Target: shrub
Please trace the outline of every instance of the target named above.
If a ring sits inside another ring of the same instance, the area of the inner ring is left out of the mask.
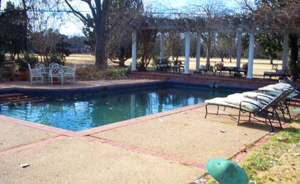
[[[102,78],[102,72],[97,69],[97,68],[93,66],[90,66],[82,68],[77,68],[76,71],[76,78],[79,80],[85,81],[92,80],[97,80]]]
[[[136,65],[138,71],[146,71],[146,67],[144,66],[143,61],[142,63],[141,61],[137,63],[137,67]]]
[[[11,64],[12,65],[3,65],[3,66],[0,71],[0,74],[1,78],[9,78],[9,80],[11,80],[15,77],[16,73],[16,69],[15,65]]]
[[[34,67],[33,66],[37,63],[38,63],[38,59],[34,54],[30,54],[26,52],[25,53],[24,51],[22,60],[27,63],[31,65],[30,66]]]
[[[16,63],[18,66],[20,71],[23,71],[28,69],[28,64],[33,67],[38,61],[38,59],[34,54],[30,54],[26,52],[24,52],[23,55],[23,57],[17,60],[16,59]]]
[[[95,80],[104,79],[108,80],[115,79],[121,79],[126,78],[126,77],[130,71],[131,67],[121,68],[114,68],[108,69],[104,71],[100,71],[94,66],[87,66],[89,67],[77,68],[76,73],[76,78],[79,80],[84,80],[82,81],[91,80]]]
[[[119,77],[117,76],[124,76],[122,77],[127,76],[131,69],[130,65],[129,67],[128,67],[121,69],[117,69],[113,70],[113,76]]]
[[[49,65],[49,63],[57,63],[61,65],[65,65],[66,60],[64,54],[60,53],[50,53],[49,56],[46,57],[45,61],[46,65]]]

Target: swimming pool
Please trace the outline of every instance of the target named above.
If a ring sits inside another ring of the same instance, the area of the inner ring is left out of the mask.
[[[130,90],[108,91],[85,95],[67,95],[55,97],[46,96],[46,101],[40,102],[32,102],[12,104],[2,104],[0,113],[6,116],[33,122],[73,131],[80,131],[112,123],[134,118],[157,113],[204,102],[204,100],[218,96],[227,96],[235,91],[221,90],[212,90],[208,88],[199,88],[166,86],[164,87],[159,87],[143,88]]]

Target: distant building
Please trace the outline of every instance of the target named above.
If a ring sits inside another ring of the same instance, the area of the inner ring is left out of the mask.
[[[71,52],[72,53],[86,53],[84,54],[89,53],[87,54],[91,53],[91,52],[88,46],[84,45],[85,46],[79,45],[71,45],[69,48],[69,49]]]

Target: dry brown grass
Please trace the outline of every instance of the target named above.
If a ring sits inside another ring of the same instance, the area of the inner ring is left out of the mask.
[[[72,65],[70,64],[76,63],[80,68],[84,65],[88,65],[93,66],[95,63],[94,56],[93,56],[89,54],[71,54],[70,56],[66,58],[67,60],[67,65]],[[253,74],[254,77],[262,77],[264,71],[271,71],[272,66],[271,68],[270,60],[268,59],[254,59]],[[196,58],[190,58],[190,62],[189,66],[191,71],[195,71],[196,67]],[[229,61],[229,59],[224,59],[224,66],[235,66],[236,64],[236,59],[232,59],[232,62]],[[282,60],[274,60],[273,62],[274,64],[278,64],[278,69],[281,69]],[[211,60],[211,64],[221,62],[221,58],[212,58]],[[207,58],[200,58],[200,65],[205,65],[206,59]],[[109,62],[109,68],[114,67],[118,68],[116,63]],[[246,58],[242,58],[241,61],[241,65],[247,62],[249,60]],[[129,60],[124,63],[128,66],[131,64],[131,60]],[[183,57],[179,57],[179,60],[183,61],[186,59]]]
[[[82,81],[88,80],[111,79],[116,79],[120,78],[111,73],[115,70],[123,69],[116,64],[108,61],[108,70],[104,72],[99,71],[95,67],[95,60],[93,55],[89,54],[72,54],[66,58],[66,66],[72,66],[75,62],[77,65],[77,76],[78,80],[84,80]],[[266,59],[255,59],[253,69],[253,77],[258,78],[262,77],[264,71],[271,71],[270,61]],[[196,65],[196,58],[190,58],[189,68],[191,72],[195,71]],[[236,66],[236,60],[233,58],[231,63],[228,59],[224,59],[224,66]],[[7,81],[18,80],[17,75],[15,78],[14,76],[6,77],[2,74],[1,80]],[[211,64],[221,62],[221,58],[211,58]],[[281,60],[274,60],[274,64],[278,64],[278,69],[282,68],[281,67]],[[200,58],[200,65],[205,65],[205,58]],[[247,58],[243,58],[241,61],[241,65],[247,62]],[[129,67],[131,63],[131,60],[129,60],[124,63]],[[184,61],[185,57],[179,57],[179,60]],[[8,54],[6,58],[9,58]],[[124,78],[122,75],[121,78]],[[115,74],[119,72],[117,71]]]

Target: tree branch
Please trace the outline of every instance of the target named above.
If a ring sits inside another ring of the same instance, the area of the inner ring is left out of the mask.
[[[83,15],[81,15],[83,14],[73,8],[72,5],[67,1],[69,0],[65,0],[66,3],[71,10],[73,12],[75,16],[79,18],[82,22],[88,22],[88,19]]]
[[[97,15],[99,15],[97,10],[97,13],[96,13],[94,8],[91,3],[91,0],[82,0],[82,1],[87,3],[91,11],[95,21],[95,23],[98,19]],[[96,7],[98,7],[98,3],[97,5],[98,1],[101,1],[99,0],[95,0],[96,2]],[[101,2],[99,2],[100,4],[100,8],[101,6]]]

